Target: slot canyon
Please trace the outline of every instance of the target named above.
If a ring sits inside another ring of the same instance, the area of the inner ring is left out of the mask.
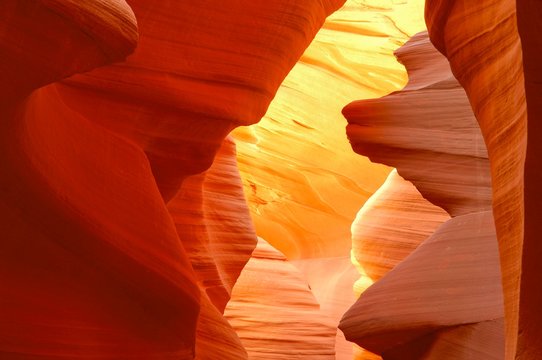
[[[247,360],[542,360],[542,281],[541,203],[542,147],[537,119],[542,117],[542,1],[529,0],[0,0],[0,237],[0,360],[64,359]]]

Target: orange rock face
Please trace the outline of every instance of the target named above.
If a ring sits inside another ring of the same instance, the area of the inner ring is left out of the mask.
[[[0,280],[6,288],[0,301],[0,357],[8,359],[55,358],[244,359],[247,355],[237,335],[221,314],[234,284],[256,243],[237,173],[232,142],[223,140],[234,125],[254,123],[262,116],[278,86],[326,18],[341,2],[275,2],[263,4],[207,1],[194,3],[164,2],[105,0],[78,2],[69,0],[9,1],[0,4],[1,73],[4,79],[0,112],[2,116],[0,178],[2,196],[0,227],[2,232]],[[218,151],[213,167],[201,175],[195,175],[209,168]]]
[[[342,4],[341,0],[317,2],[306,0],[293,4],[287,1],[270,2],[266,3],[213,1],[183,2],[169,1],[158,4],[145,0],[131,0],[130,4],[138,20],[139,38],[137,50],[126,61],[71,78],[61,86],[66,101],[76,107],[90,120],[134,141],[145,151],[162,195],[168,200],[175,196],[184,177],[203,171],[209,167],[224,137],[236,126],[255,123],[263,116],[278,87],[322,24],[326,16]],[[82,102],[81,98],[94,100]]]
[[[518,333],[529,339],[519,352],[520,358],[535,359],[536,355],[521,355],[537,348],[536,342],[540,333],[537,329],[540,325],[531,315],[523,315],[525,322],[518,327],[520,300],[526,304],[523,308],[533,314],[532,309],[539,293],[535,262],[537,246],[524,248],[524,204],[524,168],[527,138],[527,117],[525,95],[524,69],[522,62],[522,51],[517,25],[516,12],[516,1],[485,1],[473,3],[448,3],[437,0],[427,2],[426,18],[432,42],[448,59],[455,75],[465,89],[485,139],[490,159],[493,188],[493,208],[499,243],[503,280],[506,321],[506,359],[515,359]],[[531,259],[530,265],[522,272],[523,259]],[[527,293],[520,295],[520,285],[525,279],[525,286],[521,289]],[[519,2],[524,10],[528,2]],[[527,166],[525,173],[533,171]],[[536,199],[532,196],[525,197],[531,199]],[[483,57],[475,56],[484,53]],[[531,350],[527,350],[529,342]],[[530,240],[534,243],[539,240]]]
[[[533,0],[427,1],[425,16],[430,32],[417,34],[396,53],[408,70],[409,82],[403,90],[384,96],[405,84],[406,75],[391,52],[424,27],[421,0],[178,1],[170,0],[1,0],[0,5],[0,279],[0,359],[176,359],[189,360],[308,359],[367,360],[379,357],[353,348],[346,338],[390,360],[539,359],[541,331],[539,262],[540,144],[538,140],[541,90],[540,12]],[[354,102],[344,108],[348,137],[355,152],[396,169],[385,179],[390,170],[350,151],[339,110],[354,99],[379,98]]]
[[[196,359],[202,360],[222,358],[235,360],[247,358],[247,354],[235,331],[222,315],[231,295],[232,288],[255,247],[257,239],[243,194],[242,186],[236,164],[235,144],[227,137],[216,156],[212,165],[206,172],[188,177],[183,183],[179,192],[168,204],[168,208],[195,272],[198,284],[202,292],[200,312],[197,325],[196,352]]]
[[[176,226],[177,232],[184,245],[200,283],[207,294],[217,308],[222,313],[230,297],[231,290],[257,243],[257,238],[243,194],[243,190],[236,163],[235,143],[227,137],[216,156],[212,166],[206,172],[189,177],[184,181],[178,194],[168,203],[168,210]],[[227,178],[228,182],[223,181]]]

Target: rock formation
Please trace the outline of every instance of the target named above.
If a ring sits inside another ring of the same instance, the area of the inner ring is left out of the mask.
[[[395,170],[390,173],[385,183],[381,187],[360,210],[352,226],[352,251],[356,261],[360,264],[363,271],[374,281],[379,280],[403,260],[425,240],[443,223],[450,218],[448,214],[438,207],[428,202],[410,182],[406,181]]]
[[[538,359],[541,328],[539,277],[539,159],[540,71],[540,11],[533,0],[427,1],[425,15],[429,31],[416,36],[396,53],[411,77],[406,87],[383,98],[353,102],[344,109],[348,136],[355,151],[396,169],[377,192],[390,169],[351,152],[344,138],[343,119],[334,122],[343,106],[355,99],[382,96],[403,86],[406,76],[391,51],[423,28],[422,1],[340,0],[257,1],[93,0],[1,0],[0,5],[0,225],[0,359],[303,359],[375,359],[375,354],[355,352],[337,329],[337,322],[351,304],[339,325],[349,339],[389,359]],[[239,151],[229,133],[237,127],[256,124],[263,117],[261,125],[234,131]],[[352,287],[357,278],[356,291],[366,290],[356,302]],[[313,45],[304,52],[321,27]]]
[[[398,59],[405,64],[410,77],[409,84],[402,90],[381,99],[359,101],[346,106],[344,113],[349,122],[347,133],[354,149],[376,161],[397,167],[398,173],[413,183],[424,197],[446,210],[453,217],[442,225],[412,253],[361,295],[357,302],[344,316],[340,326],[348,338],[388,359],[471,359],[480,356],[489,359],[502,359],[504,355],[503,310],[499,257],[491,207],[491,187],[488,159],[478,125],[469,105],[466,95],[449,70],[446,59],[433,48],[425,31],[415,36],[397,52]],[[408,221],[402,222],[403,217],[388,210],[390,221],[384,216],[372,217],[370,203],[366,204],[371,211],[362,209],[356,221],[365,227],[353,227],[354,240],[366,251],[358,253],[357,259],[366,272],[376,277],[393,267],[388,264],[394,257],[376,257],[370,252],[371,246],[385,250],[407,243],[399,230],[379,233],[385,238],[373,237],[367,224],[376,223],[375,229],[393,224],[407,232],[412,227],[419,231],[430,231],[436,224]],[[428,219],[426,207],[410,207],[410,216]],[[391,199],[401,186],[386,186],[381,192]],[[378,192],[374,201],[388,200]],[[409,236],[408,241],[415,241],[415,237]]]
[[[354,153],[345,138],[344,129],[346,122],[339,114],[345,104],[358,98],[377,97],[398,89],[406,83],[406,74],[403,67],[394,59],[393,50],[408,40],[409,36],[425,28],[423,17],[423,1],[411,1],[395,4],[379,1],[348,0],[342,8],[327,18],[322,28],[281,85],[266,114],[258,124],[237,128],[233,133],[238,146],[238,160],[252,217],[259,235],[282,252],[304,274],[323,312],[331,316],[337,324],[345,311],[355,302],[356,295],[351,288],[359,275],[351,262],[350,226],[360,207],[385,179],[389,168],[371,163],[365,158]],[[336,359],[352,360],[352,343],[345,341],[342,332],[338,330],[336,348]]]
[[[335,346],[336,326],[332,320],[320,311],[320,307],[303,275],[279,252],[261,238],[254,252],[233,289],[232,300],[228,305],[225,315],[237,332],[251,359],[257,360],[284,359],[309,359],[327,360],[335,359]]]
[[[515,359],[518,331],[524,333],[524,329],[518,329],[520,284],[524,278],[534,280],[532,271],[521,271],[524,227],[524,210],[523,197],[527,126],[524,79],[521,45],[517,27],[516,12],[516,1],[448,2],[430,0],[426,6],[426,19],[431,39],[436,48],[446,56],[457,79],[465,89],[485,139],[490,160],[493,189],[493,208],[499,245],[503,278],[506,321],[506,359]],[[528,294],[521,296],[522,301],[530,302]],[[536,292],[537,286],[533,285],[531,289]],[[536,358],[531,355],[525,359]]]
[[[233,134],[237,141],[239,165],[252,215],[259,235],[282,252],[290,259],[304,259],[314,257],[348,256],[351,243],[349,230],[352,221],[360,207],[384,181],[390,170],[380,165],[372,164],[365,158],[353,153],[344,135],[345,120],[340,116],[341,109],[349,102],[361,98],[379,97],[401,88],[407,81],[404,69],[393,56],[393,51],[411,36],[426,28],[423,19],[423,1],[410,1],[394,6],[381,1],[348,0],[344,6],[329,17],[318,34],[281,85],[266,114],[258,124],[236,129]]]
[[[232,145],[222,141],[233,126],[258,122],[281,82],[328,15],[340,5],[342,1],[257,3],[148,1],[96,0],[83,3],[69,0],[7,0],[0,5],[1,73],[5,79],[0,107],[2,118],[0,175],[2,206],[1,282],[5,287],[1,301],[0,350],[1,358],[100,358],[187,359],[246,358],[246,353],[234,331],[221,315],[233,285],[256,242],[234,167]],[[203,175],[195,175],[209,168],[219,150],[216,165]]]

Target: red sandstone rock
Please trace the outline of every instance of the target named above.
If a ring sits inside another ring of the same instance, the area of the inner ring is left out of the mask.
[[[540,340],[542,336],[542,314],[539,309],[542,298],[540,270],[540,258],[542,250],[539,239],[540,229],[540,211],[539,206],[541,199],[539,185],[542,179],[539,161],[542,152],[540,138],[540,120],[542,116],[541,99],[542,91],[541,87],[542,79],[540,67],[541,61],[541,42],[539,37],[542,17],[540,11],[540,4],[529,0],[516,0],[518,29],[521,40],[525,89],[527,107],[528,126],[527,133],[527,147],[524,178],[525,229],[521,262],[522,269],[521,274],[518,342],[517,359],[536,359],[540,357]],[[505,239],[504,234],[502,240],[504,246]]]
[[[235,145],[231,139],[226,138],[212,165],[206,172],[188,177],[184,182],[179,193],[168,203],[168,209],[175,223],[179,237],[182,241],[201,284],[214,305],[222,312],[230,298],[231,290],[257,243],[257,239],[244,197],[243,190],[236,162]]]
[[[263,116],[278,87],[322,24],[326,16],[341,5],[345,0],[328,0],[316,2],[309,0],[291,2],[286,0],[269,2],[203,0],[198,2],[129,0],[138,21],[139,39],[137,50],[126,61],[71,78],[64,83],[61,90],[66,102],[77,109],[87,118],[137,143],[146,152],[159,187],[166,201],[174,196],[185,177],[203,171],[209,167],[224,138],[235,126],[255,123]]]
[[[231,146],[227,160],[200,177],[186,178],[209,167],[231,126],[256,122],[264,112],[276,89],[324,20],[341,2],[275,2],[263,4],[202,1],[194,3],[130,1],[140,27],[138,50],[128,60],[43,87],[24,99],[32,90],[68,76],[123,59],[133,49],[138,36],[132,11],[122,0],[77,2],[54,0],[34,2],[8,0],[0,5],[3,21],[0,34],[3,57],[0,61],[0,72],[6,80],[0,111],[2,115],[2,215],[0,225],[8,240],[2,243],[2,282],[8,286],[1,299],[0,346],[1,358],[64,357],[193,359],[195,347],[198,359],[215,359],[219,356],[238,360],[247,356],[238,339],[221,314],[233,285],[254,244],[254,235],[238,181],[219,183],[219,177],[233,175]],[[181,210],[171,201],[175,224],[164,202],[173,198],[185,178],[188,187],[201,185],[200,200]],[[206,238],[185,236],[188,227],[208,232]],[[198,286],[204,289],[201,312]]]
[[[9,102],[1,103],[1,177],[0,227],[2,235],[0,281],[4,285],[0,305],[0,355],[4,359],[62,358],[165,358],[192,359],[199,298],[193,272],[156,185],[144,153],[132,144],[92,124],[64,104],[54,85],[41,88],[25,99],[27,92],[48,82],[122,58],[133,48],[136,37],[135,22],[128,7],[123,1],[85,3],[46,1],[6,1],[1,4],[3,53],[1,71],[5,76]]]
[[[226,138],[212,165],[206,172],[188,177],[183,183],[179,192],[168,204],[168,208],[195,272],[202,294],[202,305],[198,321],[196,347],[196,358],[200,360],[229,359],[235,360],[246,359],[247,355],[235,331],[223,317],[222,314],[230,297],[232,288],[255,247],[257,239],[244,197],[243,190],[236,163],[235,145],[231,139]]]
[[[248,360],[248,355],[239,338],[236,332],[218,309],[209,299],[206,294],[202,294],[201,301],[201,309],[197,324],[196,353],[195,360],[214,360],[218,359],[231,360]]]
[[[86,1],[64,0],[3,0],[0,4],[0,73],[2,84],[0,92],[0,106],[7,105],[28,94],[30,91],[78,72],[87,71],[102,65],[123,59],[134,50],[138,37],[136,20],[131,9],[124,0],[98,0]]]
[[[520,42],[517,27],[515,1],[446,2],[439,0],[427,1],[426,18],[432,42],[448,59],[456,77],[465,89],[485,139],[490,159],[493,188],[493,207],[500,250],[504,292],[506,321],[506,359],[515,359],[518,330],[518,319],[524,222],[523,189],[523,179],[526,143],[526,116],[524,78]],[[524,276],[529,279],[529,272],[525,271]],[[527,295],[520,298],[529,302]]]
[[[5,359],[48,357],[52,358],[69,357],[119,358],[128,357],[174,359],[192,359],[199,297],[193,271],[168,212],[160,196],[145,155],[138,147],[87,121],[65,105],[53,86],[36,91],[20,105],[11,109],[2,109],[1,154],[0,186],[2,193],[0,229],[2,234],[0,278],[4,288],[0,303],[0,352]]]

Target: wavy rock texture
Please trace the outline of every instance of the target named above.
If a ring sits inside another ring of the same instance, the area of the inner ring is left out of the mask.
[[[349,122],[347,133],[355,151],[368,156],[374,161],[383,163],[396,167],[401,175],[412,182],[427,199],[442,207],[453,216],[491,207],[491,183],[488,160],[483,138],[464,91],[450,72],[446,59],[431,46],[425,32],[418,34],[397,52],[398,60],[404,63],[412,81],[401,91],[381,99],[363,100],[349,105],[342,111]],[[438,106],[445,102],[448,106]]]
[[[350,256],[345,257],[327,257],[295,260],[291,262],[304,276],[310,287],[312,293],[320,306],[320,313],[330,318],[335,328],[343,314],[356,301],[356,294],[352,291],[352,287],[360,275],[357,270],[352,264]],[[353,357],[353,347],[351,342],[346,341],[342,332],[336,329],[335,350],[335,358],[338,360],[351,360]]]
[[[19,101],[2,106],[0,179],[2,196],[0,228],[2,232],[0,278],[4,286],[1,300],[0,353],[4,359],[64,358],[156,358],[188,358],[192,357],[199,298],[199,293],[193,281],[194,274],[157,189],[144,153],[133,145],[94,125],[66,106],[53,86],[42,88],[25,97],[30,90],[75,72],[102,65],[108,53],[107,61],[119,61],[135,47],[136,27],[128,7],[121,1],[105,6],[106,2],[95,2],[99,11],[89,15],[89,9],[76,3],[63,3],[67,7],[56,8],[57,2],[2,2],[2,16],[7,19],[1,33],[3,39],[17,40],[17,50],[10,50],[10,41],[1,41],[9,56],[2,59],[2,73],[9,73],[13,79],[14,95],[22,96]],[[28,50],[48,35],[49,48],[38,47],[41,58]],[[107,21],[118,32],[109,35],[109,30],[88,25]],[[59,17],[58,12],[85,14],[84,19]],[[66,66],[69,57],[64,51],[85,55]],[[126,44],[123,49],[116,49],[116,42]]]
[[[345,6],[330,16],[296,65],[285,79],[262,121],[255,125],[236,129],[233,133],[238,146],[238,159],[248,201],[258,234],[283,253],[304,273],[321,308],[338,323],[342,315],[356,299],[351,287],[358,276],[350,260],[351,243],[349,230],[351,223],[360,207],[385,179],[389,169],[379,165],[371,164],[367,159],[353,153],[344,136],[345,120],[339,115],[343,105],[355,99],[381,96],[401,87],[406,81],[404,68],[393,58],[393,50],[406,41],[408,37],[425,28],[423,17],[423,1],[413,0],[400,2],[348,0]],[[336,352],[337,359],[352,359],[352,344],[344,341],[342,333],[338,330]]]
[[[36,91],[15,109],[3,110],[2,137],[2,219],[0,227],[5,237],[1,244],[2,264],[0,276],[5,287],[1,302],[2,312],[0,354],[7,359],[49,357],[96,358],[192,358],[194,335],[198,311],[199,293],[194,281],[195,276],[170,217],[157,189],[145,155],[139,148],[92,124],[65,106],[54,87],[47,87]]]
[[[429,334],[452,327],[502,318],[503,313],[502,292],[498,253],[491,210],[455,217],[444,224],[405,260],[398,265],[380,281],[365,291],[353,307],[346,313],[340,326],[349,339],[353,339],[369,350],[383,355],[385,359],[392,358],[405,358],[413,354],[405,351],[405,345]],[[494,353],[490,358],[502,359],[504,345],[502,332],[498,343],[490,344]],[[456,359],[446,352],[420,358]],[[460,348],[464,346],[463,341],[455,345]],[[390,352],[404,357],[389,356]],[[477,338],[476,334],[470,334],[471,338]],[[402,350],[393,349],[398,346],[402,346]]]
[[[168,209],[176,226],[177,232],[184,245],[200,283],[215,306],[222,313],[230,297],[232,288],[241,271],[251,256],[257,242],[257,238],[244,197],[242,184],[237,167],[235,145],[231,138],[226,138],[212,165],[206,172],[189,177],[184,181],[180,191],[168,204]]]
[[[234,287],[231,300],[225,312],[225,316],[236,330],[251,359],[257,360],[286,359],[335,359],[335,346],[336,328],[331,319],[320,311],[320,307],[303,275],[277,250],[261,239]]]
[[[245,359],[247,355],[235,333],[221,315],[234,283],[256,242],[234,166],[232,143],[222,141],[233,126],[255,122],[261,117],[281,82],[330,12],[342,2],[312,1],[264,3],[203,1],[196,2],[130,1],[131,9],[123,0],[77,2],[69,0],[5,1],[0,4],[1,72],[6,80],[0,111],[2,116],[0,190],[2,194],[0,228],[7,239],[1,243],[0,279],[6,287],[1,299],[0,354],[5,359],[66,358],[214,359],[218,358]],[[216,165],[203,175],[194,175],[210,167],[218,151]],[[92,71],[57,82],[72,74],[100,67]],[[139,35],[139,42],[134,54],[122,61],[134,48]],[[188,230],[207,232],[205,237]],[[193,204],[181,203],[188,197]]]
[[[426,4],[426,18],[432,42],[448,59],[456,77],[465,89],[485,139],[491,163],[491,171],[493,186],[493,207],[499,243],[503,280],[506,321],[506,359],[514,359],[516,355],[516,346],[519,331],[532,344],[531,348],[536,350],[540,324],[532,316],[533,311],[523,317],[525,322],[518,328],[520,285],[525,279],[525,294],[521,295],[521,301],[526,303],[525,309],[531,309],[539,294],[538,270],[532,271],[534,261],[538,264],[537,252],[538,244],[526,249],[527,268],[522,272],[522,257],[524,225],[524,168],[527,134],[527,124],[523,64],[516,17],[516,2],[512,0],[471,2],[430,0]],[[526,344],[519,350],[519,354],[529,351]],[[524,358],[534,359],[535,354]],[[533,244],[539,242],[531,237]],[[533,8],[532,16],[538,13]],[[485,54],[481,58],[474,54]]]
[[[185,177],[203,171],[209,167],[223,139],[235,126],[255,123],[263,116],[278,87],[322,24],[326,16],[341,5],[345,0],[309,1],[276,1],[263,4],[247,1],[225,1],[207,0],[194,2],[131,0],[130,4],[138,20],[139,42],[135,53],[124,62],[72,78],[61,87],[67,103],[74,105],[89,119],[136,142],[147,154],[158,185],[166,201],[174,196]],[[77,100],[82,97],[93,100],[82,103]]]
[[[345,108],[344,113],[349,120],[348,135],[356,151],[398,168],[398,172],[415,185],[423,196],[444,209],[453,217],[438,228],[434,234],[361,296],[354,306],[345,314],[340,325],[347,337],[368,349],[383,355],[384,359],[471,359],[482,354],[487,359],[502,359],[504,355],[503,308],[499,258],[491,206],[491,186],[488,159],[477,123],[472,113],[465,93],[449,71],[446,59],[433,48],[425,32],[415,36],[397,52],[398,59],[406,65],[411,80],[404,90],[377,100],[358,101]],[[368,258],[368,272],[387,265],[383,259]],[[401,245],[401,236],[391,233],[387,239]],[[384,217],[364,219],[363,212],[357,221],[378,222]],[[401,227],[401,215],[389,213]],[[393,187],[381,191],[392,194]],[[423,223],[413,224],[423,229]],[[423,207],[419,217],[426,211]]]
[[[369,199],[358,213],[352,227],[352,251],[355,258],[364,271],[373,281],[377,281],[404,259],[435,231],[439,226],[450,218],[448,214],[438,207],[428,202],[411,183],[404,180],[394,169],[379,190]]]
[[[363,203],[383,182],[389,170],[353,153],[344,138],[345,121],[340,115],[341,107],[355,99],[381,96],[398,89],[406,82],[404,68],[393,58],[393,50],[408,40],[409,36],[426,28],[422,17],[423,1],[405,1],[395,6],[388,1],[371,1],[349,0],[343,7],[328,18],[312,43],[283,82],[266,114],[260,123],[250,127],[237,129],[233,134],[237,141],[239,165],[251,211],[258,234],[291,259],[327,256],[347,256],[351,245],[349,229],[353,218]]]
[[[231,295],[232,288],[243,268],[250,258],[257,242],[257,238],[244,197],[242,185],[237,167],[235,145],[231,138],[226,138],[216,156],[212,165],[206,172],[188,177],[183,183],[179,192],[168,204],[168,210],[175,224],[179,237],[183,242],[197,278],[199,287],[206,294],[201,296],[201,310],[198,320],[196,346],[196,358],[201,360],[226,359],[238,360],[247,358],[247,354],[235,331],[222,315]]]

